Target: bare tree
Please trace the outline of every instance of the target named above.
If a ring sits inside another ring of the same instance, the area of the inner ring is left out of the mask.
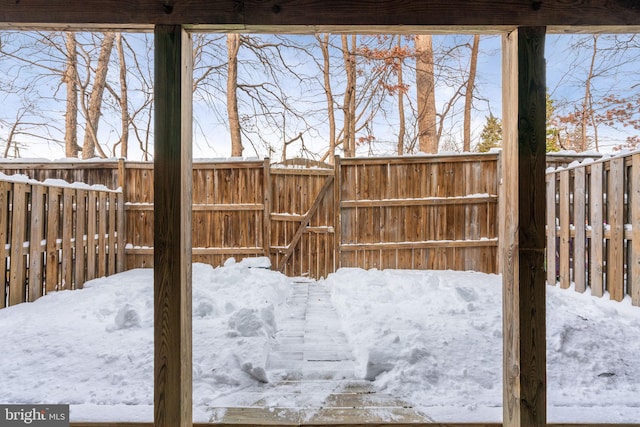
[[[416,78],[418,121],[418,134],[420,151],[427,153],[436,153],[438,150],[438,140],[436,130],[435,78],[434,75],[434,60],[432,38],[430,35],[416,35],[414,39],[416,48]]]
[[[467,152],[471,152],[471,115],[473,99],[473,95],[475,87],[475,83],[477,66],[479,49],[480,37],[479,35],[474,35],[473,39],[473,43],[471,47],[471,55],[469,69],[469,75],[467,81],[465,93],[464,120],[464,132],[463,151]]]
[[[345,71],[347,79],[342,109],[344,114],[344,126],[343,149],[345,156],[350,157],[355,156],[355,138],[356,116],[356,48],[357,42],[356,35],[351,35],[351,43],[349,46],[349,37],[343,34],[341,37]]]
[[[102,106],[102,102],[108,69],[109,61],[115,38],[115,33],[111,32],[104,33],[92,88],[89,98],[88,105],[83,104],[86,118],[86,128],[82,151],[82,158],[86,159],[94,157],[97,150],[103,159],[106,155],[100,146],[97,135]],[[86,96],[86,90],[84,87],[81,92]]]
[[[320,46],[322,54],[322,66],[323,86],[325,94],[327,106],[327,114],[329,130],[329,148],[322,160],[323,160],[328,156],[329,163],[333,165],[336,146],[336,127],[333,92],[331,86],[331,74],[329,48],[329,34],[326,33],[321,36],[317,35],[316,38]]]
[[[77,58],[76,50],[77,46],[76,38],[74,32],[67,32],[66,36],[67,66],[63,77],[63,81],[66,86],[66,101],[65,124],[65,156],[70,158],[73,157],[78,157],[78,153],[81,149],[78,144],[77,139],[78,91]]]
[[[236,33],[227,34],[228,64],[227,89],[227,107],[229,120],[229,124],[231,136],[231,155],[237,157],[242,156],[243,147],[241,137],[241,132],[240,121],[238,111],[237,95],[238,83],[238,54],[240,46],[240,35]]]

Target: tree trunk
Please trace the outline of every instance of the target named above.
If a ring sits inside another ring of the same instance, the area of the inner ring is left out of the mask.
[[[231,155],[234,157],[241,157],[243,149],[237,99],[238,59],[237,57],[240,46],[240,34],[227,34],[227,40],[228,62],[227,91],[227,108],[231,139]]]
[[[130,118],[128,108],[128,95],[127,97],[128,88],[126,76],[127,72],[126,67],[126,63],[123,46],[122,38],[122,34],[118,33],[116,37],[117,50],[120,67],[120,84],[121,90],[119,102],[121,110],[121,128],[120,149],[120,155],[123,159],[128,157],[128,148],[129,126]]]
[[[586,151],[588,147],[587,142],[588,137],[587,132],[588,123],[592,122],[593,111],[591,107],[591,82],[594,75],[595,61],[597,53],[597,45],[598,35],[593,35],[593,48],[590,66],[586,81],[585,82],[585,93],[582,107],[581,128],[581,143],[580,148],[582,152]],[[598,143],[596,139],[596,150],[598,147]]]
[[[478,35],[474,35],[469,69],[469,76],[467,82],[465,94],[464,117],[464,131],[463,152],[471,152],[471,114],[473,99],[473,94],[475,87],[475,81],[479,48],[480,36]]]
[[[418,126],[418,135],[420,151],[427,153],[437,153],[438,149],[438,142],[436,130],[435,84],[432,39],[431,35],[417,35],[414,37],[416,50],[416,84],[417,94]]]
[[[356,69],[355,57],[356,41],[356,36],[352,35],[351,47],[349,47],[348,35],[341,35],[342,43],[343,55],[347,80],[346,84],[343,107],[344,115],[343,149],[345,157],[355,157],[355,123],[356,117],[355,111]]]
[[[65,157],[71,158],[78,157],[78,153],[82,149],[78,146],[77,135],[78,94],[77,67],[77,58],[75,33],[69,31],[66,35],[67,65],[62,79],[66,86],[66,93],[67,97],[66,102],[65,125]]]
[[[328,47],[329,43],[329,33],[322,35],[322,38],[318,37],[319,42],[323,58],[323,69],[324,89],[326,97],[329,127],[329,141],[328,162],[333,165],[334,161],[336,142],[336,130],[334,106],[330,78],[330,60]]]
[[[107,157],[102,151],[97,140],[98,126],[101,113],[101,107],[108,69],[109,61],[115,38],[115,33],[111,32],[106,32],[103,39],[97,65],[92,89],[89,101],[84,140],[82,151],[82,158],[87,159],[95,156],[96,150],[100,153],[101,157]]]
[[[397,154],[400,156],[404,154],[404,142],[406,130],[405,129],[404,95],[403,66],[403,59],[401,55],[398,59],[399,62],[397,71],[398,79],[398,103],[399,125],[397,149]],[[401,44],[402,37],[403,36],[399,35],[397,44],[399,53],[402,47]]]

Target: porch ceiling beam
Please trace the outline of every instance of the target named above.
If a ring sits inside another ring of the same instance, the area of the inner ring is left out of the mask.
[[[336,31],[371,32],[473,32],[478,33],[504,31],[520,26],[547,26],[549,31],[596,31],[631,32],[640,30],[640,3],[634,0],[600,0],[578,1],[555,0],[307,0],[140,0],[125,2],[108,0],[65,0],[63,4],[49,0],[0,0],[0,28],[29,28],[48,27],[78,29],[111,29],[152,31],[155,24],[184,25],[192,29],[216,31],[301,32]]]

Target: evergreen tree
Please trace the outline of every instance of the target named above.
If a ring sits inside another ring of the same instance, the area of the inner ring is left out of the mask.
[[[502,127],[501,120],[491,114],[485,118],[487,121],[484,126],[480,137],[481,141],[476,148],[478,152],[488,152],[491,148],[499,147],[502,140]]]
[[[556,152],[560,151],[559,138],[560,131],[557,124],[557,119],[555,115],[555,108],[553,98],[552,100],[550,96],[547,92],[546,97],[546,124],[547,122],[546,131],[546,152]]]

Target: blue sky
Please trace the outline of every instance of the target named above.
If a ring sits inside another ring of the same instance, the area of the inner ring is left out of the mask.
[[[592,35],[548,35],[546,45],[548,90],[559,109],[579,101],[584,95],[584,77],[589,69]],[[472,130],[475,145],[487,115],[501,116],[501,36],[481,36],[476,93],[478,98],[474,103]],[[606,50],[611,45],[603,35],[598,42],[603,53],[598,56],[595,67],[599,74],[593,80],[593,94],[598,97],[608,93],[629,93],[640,89],[640,78],[637,74],[639,48],[629,49],[625,58],[628,62],[609,71],[613,53]],[[229,155],[228,133],[224,121],[224,105],[218,104],[217,115],[196,95],[194,109],[197,122],[195,126],[194,157],[224,157]],[[13,108],[5,108],[2,117],[6,121],[0,128],[0,138],[5,139],[11,121],[19,110],[25,94],[18,91],[6,94],[6,89],[18,70],[21,79],[32,78],[38,67],[19,68],[13,61],[5,59],[0,64],[0,69],[3,73],[2,86],[5,90],[3,103]],[[397,133],[397,120],[392,113],[377,116],[372,125],[378,149],[382,151],[394,146]],[[39,142],[31,136],[23,134],[22,139],[26,147],[21,150],[22,157],[39,157],[60,158],[65,154],[59,144]],[[294,81],[282,84],[286,95],[316,108],[322,108],[324,100],[319,87],[304,87]],[[450,113],[446,126],[446,141],[441,141],[441,147],[449,148],[461,145],[462,135],[461,101]],[[51,136],[55,139],[56,129],[63,129],[65,104],[45,101],[38,103],[39,119],[55,123]],[[106,107],[100,126],[100,139],[108,147],[119,139],[119,117]],[[305,143],[315,151],[321,151],[326,142],[326,123],[319,122],[314,131],[305,134]],[[56,77],[36,79],[42,85],[37,92],[51,98],[55,93],[60,98],[64,96],[64,87]],[[318,68],[308,57],[293,55],[287,59],[288,64],[300,72],[310,75]],[[623,141],[627,134],[600,128],[601,148],[605,150]],[[434,36],[434,45],[437,51],[469,40],[470,36]],[[269,133],[277,150],[283,138],[292,137],[301,127],[290,119],[284,136],[278,128]],[[258,144],[247,144],[244,155],[261,157],[269,155],[279,160],[279,151],[270,153]],[[455,89],[440,84],[436,91],[436,102],[440,111]],[[149,35],[126,36],[134,49],[143,51],[149,47]],[[450,62],[450,66],[464,69],[468,63],[465,50],[460,50],[462,56]],[[129,158],[136,160],[142,155],[135,148],[138,144],[131,134]],[[145,56],[140,64],[149,79],[152,65]],[[244,67],[244,72],[255,72],[258,79],[262,78],[258,67]],[[299,154],[300,147],[293,146],[288,149],[289,156]],[[2,36],[5,47],[12,37],[3,32]],[[129,80],[132,86],[139,84],[140,80],[130,75]],[[132,92],[131,102],[139,101],[140,93]],[[415,98],[415,87],[410,87],[408,97]],[[208,60],[223,63],[225,59],[216,57]],[[224,55],[226,49],[219,49],[215,55]],[[342,78],[336,77],[334,84],[338,86]],[[385,99],[384,103],[394,103],[393,99]],[[339,66],[339,58],[334,58],[334,64]],[[337,118],[341,121],[341,113],[337,110]],[[618,63],[624,59],[613,58]]]

